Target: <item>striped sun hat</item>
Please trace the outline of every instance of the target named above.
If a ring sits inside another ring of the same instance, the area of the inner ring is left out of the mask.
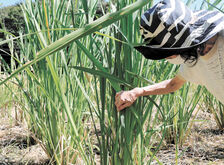
[[[224,14],[218,11],[208,11],[204,10],[193,12],[185,6],[185,4],[180,0],[162,0],[154,6],[146,11],[142,16],[140,26],[140,31],[145,42],[145,46],[136,46],[135,49],[142,53],[146,58],[154,60],[164,59],[165,58],[175,54],[181,54],[182,51],[186,51],[199,45],[205,42],[211,38],[219,32],[224,29]]]

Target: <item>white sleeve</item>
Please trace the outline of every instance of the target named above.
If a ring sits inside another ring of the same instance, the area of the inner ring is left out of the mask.
[[[200,76],[198,75],[197,75],[195,67],[190,67],[185,64],[182,64],[179,69],[179,73],[178,71],[177,76],[179,76],[188,82],[194,83],[197,84],[201,84],[200,80]]]

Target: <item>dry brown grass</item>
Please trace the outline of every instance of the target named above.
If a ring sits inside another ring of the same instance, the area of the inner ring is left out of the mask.
[[[191,133],[186,142],[183,146],[179,148],[178,154],[182,154],[178,160],[178,165],[209,165],[207,164],[216,165],[223,165],[224,163],[224,131],[219,130],[213,117],[211,113],[204,111],[199,111],[199,113],[196,118],[196,120],[205,120],[203,121],[195,122],[191,131]],[[161,162],[168,165],[175,164],[175,145],[170,145],[166,147],[165,147],[159,151],[157,155],[156,155]]]
[[[15,119],[15,114],[10,116],[9,112],[15,112],[13,111],[7,111],[0,109],[0,124],[1,122],[0,129],[0,164],[28,164],[32,165],[36,164],[37,165],[46,164],[49,160],[47,156],[41,147],[31,136],[24,122],[20,122],[16,120]]]

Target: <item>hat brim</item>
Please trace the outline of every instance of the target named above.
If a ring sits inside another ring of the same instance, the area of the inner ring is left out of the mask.
[[[144,56],[145,58],[153,60],[159,60],[164,59],[173,55],[185,54],[186,53],[197,46],[199,46],[197,45],[195,46],[193,46],[185,48],[155,48],[148,46],[135,46],[134,48]]]
[[[144,56],[145,58],[153,60],[159,60],[164,59],[173,55],[188,54],[190,50],[191,52],[193,48],[194,49],[197,49],[198,46],[204,43],[216,35],[217,35],[218,32],[208,37],[204,41],[199,43],[192,46],[186,47],[182,48],[184,47],[176,48],[178,47],[166,48],[157,48],[150,46],[135,46],[134,48]]]
[[[147,13],[149,12],[145,12],[144,16],[141,20],[141,33],[143,36],[144,41],[147,41],[147,45],[145,42],[144,46],[139,46],[133,47],[148,59],[157,60],[163,59],[173,55],[182,54],[186,54],[190,51],[192,54],[192,48],[196,48],[199,45],[204,43],[221,31],[224,30],[224,14],[218,11],[210,11],[202,10],[194,13],[192,18],[189,14],[191,22],[188,20],[180,21],[181,23],[186,22],[183,25],[179,26],[172,21],[174,20],[168,20],[171,22],[166,21],[167,25],[162,27],[158,26],[158,19],[161,21],[160,17],[156,19],[150,17],[153,16]],[[179,28],[184,25],[185,30],[182,34],[183,29]],[[172,27],[177,27],[170,30],[166,29]],[[153,30],[160,33],[151,32]],[[148,22],[151,22],[150,26]],[[155,23],[157,26],[153,26]],[[173,19],[174,17],[169,16]],[[175,1],[178,2],[180,1]]]

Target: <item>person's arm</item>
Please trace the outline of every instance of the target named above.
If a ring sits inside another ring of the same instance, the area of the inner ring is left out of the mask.
[[[172,79],[166,80],[156,84],[140,88],[135,88],[129,91],[122,91],[116,94],[115,99],[115,104],[117,108],[118,112],[119,111],[123,109],[132,105],[138,97],[143,96],[154,95],[158,95],[167,94],[175,91],[179,89],[183,86],[186,81],[180,77],[178,76],[177,76]]]

